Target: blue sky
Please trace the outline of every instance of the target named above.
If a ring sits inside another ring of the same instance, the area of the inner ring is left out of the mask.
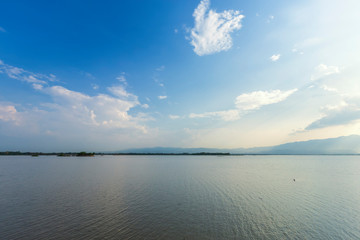
[[[139,1],[15,1],[3,2],[0,11],[0,150],[45,151],[112,151],[129,148],[162,146],[167,147],[205,147],[228,148],[267,146],[291,142],[360,134],[360,60],[359,4],[356,0],[338,1],[269,1],[209,0],[173,1],[169,0]]]

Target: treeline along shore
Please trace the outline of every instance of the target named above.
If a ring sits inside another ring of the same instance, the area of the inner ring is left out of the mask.
[[[232,155],[229,153],[224,153],[220,152],[216,153],[205,152],[193,153],[130,153],[132,152],[126,153],[101,153],[89,152],[91,153],[85,152],[54,152],[50,153],[38,152],[32,152],[10,151],[6,151],[4,152],[0,152],[0,157],[1,155],[10,156],[34,156],[32,157],[39,156],[49,156],[70,157],[91,157],[97,155],[97,156],[110,155]],[[237,155],[239,154],[234,154]]]

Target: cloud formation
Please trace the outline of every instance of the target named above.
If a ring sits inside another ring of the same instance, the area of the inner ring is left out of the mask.
[[[0,73],[4,73],[5,74],[10,78],[18,80],[32,84],[33,88],[36,89],[40,89],[49,82],[53,82],[56,81],[56,76],[52,74],[48,75],[43,74],[33,73],[29,71],[24,70],[24,69],[9,65],[0,60]]]
[[[167,98],[167,96],[158,96],[159,101],[160,100],[163,100]]]
[[[258,109],[263,106],[276,103],[283,101],[295,92],[298,90],[296,89],[291,89],[293,90],[283,91],[279,90],[265,91],[256,91],[249,93],[242,94],[237,97],[235,103],[237,108],[241,110],[253,110]]]
[[[169,118],[173,120],[178,119],[181,117],[177,115],[171,115],[170,113]]]
[[[52,85],[55,77],[30,72],[23,69],[4,64],[1,60],[0,65],[0,73],[5,74],[10,78],[29,83],[39,93],[46,95],[50,97],[50,101],[44,102],[35,107],[23,106],[12,103],[0,103],[0,121],[6,129],[12,129],[10,134],[17,136],[16,132],[20,132],[23,134],[33,134],[44,137],[49,134],[66,142],[79,141],[79,137],[95,143],[104,139],[114,139],[114,145],[120,142],[133,141],[128,137],[135,136],[134,141],[147,135],[148,129],[143,123],[152,119],[145,114],[140,112],[136,114],[130,114],[129,111],[137,106],[145,108],[149,107],[147,104],[141,105],[137,96],[127,91],[124,86],[114,86],[106,88],[110,94],[103,93],[92,96],[78,91],[74,91],[59,85]],[[92,139],[92,136],[98,136],[98,139]]]
[[[5,104],[0,103],[0,120],[3,121],[8,122],[10,121],[16,123],[14,124],[18,124],[20,122],[20,118],[19,117],[16,109],[15,106],[11,105]]]
[[[218,52],[223,51],[229,50],[232,46],[232,39],[230,35],[233,31],[238,30],[242,27],[241,22],[245,15],[241,15],[239,11],[235,10],[229,10],[219,13],[209,9],[210,5],[210,0],[202,0],[198,6],[194,11],[193,16],[195,20],[195,26],[191,30],[191,43],[194,47],[194,52],[199,56],[211,54]]]
[[[240,111],[237,109],[231,109],[233,110],[220,111],[212,112],[208,112],[200,114],[191,113],[189,116],[189,118],[219,118],[223,120],[224,121],[234,121],[240,119]]]
[[[243,115],[251,111],[259,109],[263,106],[278,103],[284,100],[298,90],[296,89],[285,91],[278,90],[268,91],[256,91],[249,93],[241,94],[236,98],[235,103],[236,108],[228,110],[223,111],[209,112],[199,114],[191,113],[188,118],[205,118],[212,117],[219,118],[225,121],[234,121],[240,119],[242,115]]]
[[[42,90],[51,96],[54,100],[54,104],[47,104],[46,106],[54,110],[58,111],[59,116],[64,117],[74,123],[97,126],[101,126],[119,128],[143,128],[137,125],[136,118],[129,115],[128,111],[132,108],[140,104],[135,96],[126,92],[123,88],[110,88],[114,91],[120,91],[119,95],[122,99],[114,97],[104,94],[100,94],[95,96],[91,96],[78,92],[67,89],[61,86],[53,86]]]
[[[279,60],[281,55],[279,54],[275,54],[271,56],[270,59],[271,61],[275,62]]]
[[[328,127],[331,126],[341,125],[345,125],[351,123],[351,122],[356,120],[360,120],[360,109],[359,104],[353,103],[349,104],[348,102],[343,101],[339,104],[334,106],[328,106],[324,108],[323,107],[323,112],[324,116],[317,120],[313,122],[304,129],[307,130],[311,130]]]
[[[329,66],[324,64],[320,64],[315,68],[315,72],[312,74],[311,79],[312,80],[314,81],[322,78],[326,76],[327,76],[340,73],[340,68],[337,66]]]

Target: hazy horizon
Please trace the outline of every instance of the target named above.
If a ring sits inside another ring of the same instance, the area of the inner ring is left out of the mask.
[[[248,2],[231,0],[193,0],[182,2],[157,0],[153,1],[112,1],[104,3],[84,3],[80,1],[64,1],[60,4],[40,1],[7,1],[0,10],[0,151],[12,150],[49,152],[74,151],[113,151],[132,148],[146,148],[158,146],[182,148],[212,148],[227,149],[272,146],[293,142],[333,138],[360,134],[360,60],[357,55],[360,50],[359,13],[360,1],[350,0],[345,2],[318,0],[269,2],[262,0]]]

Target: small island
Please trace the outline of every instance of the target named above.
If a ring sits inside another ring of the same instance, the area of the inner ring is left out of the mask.
[[[96,152],[90,153],[84,152],[80,152],[75,155],[78,157],[94,157],[95,153]]]

